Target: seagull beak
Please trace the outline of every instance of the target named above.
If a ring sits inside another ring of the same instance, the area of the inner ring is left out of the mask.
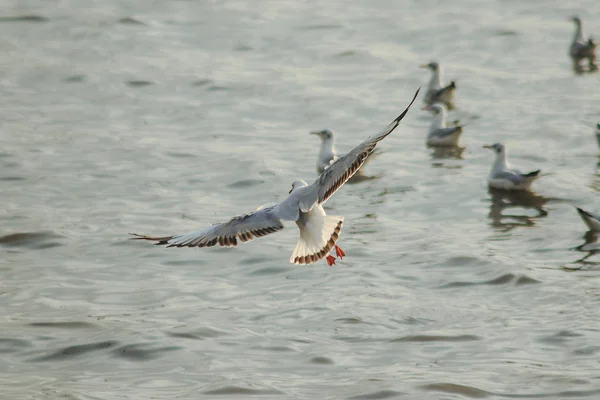
[[[418,66],[420,67],[418,68],[429,68],[429,64],[422,64]]]
[[[314,131],[309,133],[312,135],[319,135],[320,133],[316,131]]]
[[[492,146],[488,145],[484,145],[481,147],[488,149],[492,149]]]

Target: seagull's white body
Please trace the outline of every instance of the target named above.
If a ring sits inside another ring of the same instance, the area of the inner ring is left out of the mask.
[[[572,42],[569,48],[569,54],[575,63],[578,64],[583,60],[587,59],[590,67],[596,67],[595,63],[596,61],[596,48],[597,46],[592,38],[585,39],[583,32],[582,22],[579,17],[572,17],[571,19],[575,24],[575,30]]]
[[[316,132],[311,133],[319,136],[321,140],[321,144],[317,160],[317,170],[319,174],[323,173],[327,167],[338,158],[336,151],[334,147],[335,141],[335,136],[334,132],[328,129]]]
[[[507,153],[504,145],[497,143],[491,146],[483,146],[494,150],[496,157],[488,178],[488,185],[493,188],[507,190],[529,190],[532,184],[539,176],[540,170],[535,171],[525,174],[521,173],[520,171],[511,169],[507,160]]]
[[[600,233],[600,216],[594,215],[582,209],[578,208],[576,208],[580,216],[584,222],[587,226],[589,230],[595,233]]]
[[[440,102],[444,104],[448,109],[452,110],[454,107],[454,99],[456,90],[456,86],[454,81],[444,87],[442,80],[443,70],[441,65],[435,61],[430,63],[421,65],[422,68],[428,68],[432,73],[427,89],[424,102],[429,105]]]
[[[325,257],[335,245],[339,256],[345,255],[336,245],[343,223],[343,216],[327,216],[322,206],[339,188],[353,176],[375,148],[377,143],[389,135],[399,124],[416,98],[418,90],[408,107],[378,135],[368,138],[345,155],[338,158],[310,185],[303,181],[295,181],[287,198],[277,205],[263,208],[251,213],[238,216],[225,223],[218,224],[196,231],[181,235],[161,237],[153,237],[134,234],[137,239],[151,240],[168,247],[208,247],[217,245],[224,246],[237,246],[239,240],[245,242],[283,229],[282,221],[295,221],[300,231],[300,237],[290,259],[291,264],[311,264]]]
[[[457,146],[461,135],[463,131],[462,126],[446,127],[446,111],[444,106],[440,103],[435,103],[428,108],[433,112],[433,119],[428,134],[426,144],[432,146]]]

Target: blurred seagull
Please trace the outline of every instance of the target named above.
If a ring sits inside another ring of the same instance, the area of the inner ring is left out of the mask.
[[[508,190],[528,190],[533,182],[540,176],[540,170],[538,170],[524,174],[516,170],[510,169],[507,159],[507,153],[504,145],[500,143],[496,143],[490,146],[486,145],[482,147],[492,149],[496,154],[496,159],[494,163],[488,179],[488,186],[494,188]]]
[[[600,233],[600,217],[592,214],[580,208],[576,207],[578,213],[591,232],[596,233]]]
[[[436,62],[431,62],[428,64],[423,64],[419,66],[422,68],[427,68],[431,70],[432,74],[427,90],[424,102],[429,105],[439,102],[444,103],[446,107],[450,110],[454,109],[454,99],[456,88],[455,82],[453,80],[448,86],[442,86],[442,67]]]
[[[405,116],[419,93],[418,89],[411,102],[405,110],[380,133],[373,137],[369,137],[345,155],[336,160],[310,185],[301,180],[293,182],[288,197],[277,205],[261,208],[257,211],[237,216],[227,222],[218,224],[196,231],[181,235],[158,237],[134,234],[135,238],[156,241],[158,245],[167,245],[167,247],[208,247],[217,245],[230,247],[238,245],[238,239],[245,242],[283,229],[282,220],[295,221],[300,231],[300,237],[290,259],[291,264],[311,264],[327,256],[327,261],[330,266],[335,264],[335,257],[327,254],[334,248],[340,259],[346,254],[336,244],[341,230],[344,218],[340,216],[327,216],[322,205],[351,177],[352,177],[373,151],[378,143],[391,133]]]
[[[463,130],[463,126],[457,125],[450,127],[446,127],[446,110],[442,103],[436,103],[424,108],[430,111],[435,115],[429,130],[426,143],[431,146],[458,146],[458,142]]]
[[[596,44],[591,37],[587,40],[584,38],[581,18],[574,16],[569,19],[574,22],[576,27],[573,39],[569,49],[569,54],[573,60],[574,64],[580,65],[580,62],[587,59],[588,63],[590,69],[597,69],[596,60]]]
[[[311,132],[312,135],[318,136],[321,140],[321,145],[317,161],[317,170],[319,174],[323,173],[327,167],[329,167],[331,163],[337,160],[338,156],[334,148],[335,136],[333,131],[329,129],[323,129],[325,130]]]
[[[321,144],[316,165],[318,174],[323,173],[331,164],[333,162],[339,158],[339,157],[334,147],[335,135],[333,131],[329,129],[323,129],[325,130],[311,132],[312,135],[318,136],[321,140]],[[363,173],[363,166],[349,179],[348,183],[355,183],[378,178],[375,176],[368,176]],[[366,164],[372,159],[376,152],[375,152],[363,163]]]

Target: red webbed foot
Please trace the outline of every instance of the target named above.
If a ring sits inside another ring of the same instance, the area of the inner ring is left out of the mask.
[[[347,255],[345,253],[340,247],[339,248],[336,244],[335,247],[336,254],[340,259],[344,259],[342,258]]]
[[[335,257],[331,256],[333,255],[328,255],[326,258],[326,260],[329,266],[335,265]]]

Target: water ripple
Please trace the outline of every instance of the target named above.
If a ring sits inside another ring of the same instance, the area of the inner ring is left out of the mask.
[[[390,340],[390,342],[452,342],[475,341],[482,339],[478,336],[472,335],[458,335],[454,336],[434,335],[410,335]]]
[[[225,386],[217,389],[202,392],[203,394],[212,395],[249,395],[253,396],[266,395],[285,394],[284,393],[275,389],[258,389],[245,387],[235,386]]]
[[[487,281],[479,282],[470,282],[466,281],[452,282],[439,287],[443,289],[448,288],[453,288],[470,286],[485,285],[502,285],[513,284],[517,286],[542,283],[541,282],[525,275],[518,276],[512,273],[508,273],[502,275],[498,277]]]
[[[348,400],[379,400],[395,398],[405,395],[405,393],[395,391],[391,390],[383,390],[375,392],[357,395],[348,398]]]
[[[49,231],[43,231],[41,232],[28,232],[11,234],[0,237],[0,245],[11,247],[24,247],[32,249],[45,249],[58,246],[61,246],[61,243],[50,241],[52,239],[63,238],[61,236]]]

